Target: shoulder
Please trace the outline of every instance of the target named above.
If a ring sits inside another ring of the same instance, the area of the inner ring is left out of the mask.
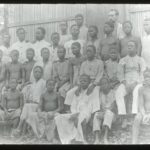
[[[126,57],[121,58],[119,62],[119,64],[123,65],[124,64],[125,64],[128,59],[127,55]]]

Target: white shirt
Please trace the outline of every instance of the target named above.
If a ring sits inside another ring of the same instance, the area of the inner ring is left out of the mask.
[[[62,45],[63,45],[70,40],[71,40],[71,35],[69,34],[61,35],[60,33],[60,40],[59,44]]]
[[[50,61],[53,61],[51,62],[58,60],[59,60],[57,54],[57,46],[55,49],[52,44],[49,49],[50,49]]]
[[[32,44],[28,42],[24,41],[20,42],[21,41],[18,41],[11,46],[11,50],[16,49],[19,51],[19,62],[24,63],[26,60],[27,62],[26,54],[26,50],[31,47],[32,47]]]
[[[2,62],[5,64],[11,61],[10,52],[10,47],[8,48],[3,45],[1,45],[0,48],[3,52],[3,55]]]
[[[41,49],[45,47],[49,47],[51,44],[43,39],[44,40],[38,41],[37,41],[33,44],[32,45],[33,49],[34,47],[35,53],[35,60],[37,61],[41,61],[42,60],[41,53]]]
[[[145,61],[146,65],[146,66],[150,68],[150,35],[146,35],[148,36],[144,36],[142,39],[142,50],[141,55]]]

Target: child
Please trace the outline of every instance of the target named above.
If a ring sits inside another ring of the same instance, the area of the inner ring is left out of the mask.
[[[56,82],[56,90],[59,91],[60,96],[61,106],[62,111],[64,111],[64,100],[66,96],[66,92],[70,89],[69,76],[69,60],[67,59],[65,59],[66,50],[65,49],[63,46],[59,46],[57,52],[57,53],[59,60],[55,62],[54,62],[53,66],[53,70],[52,72],[53,78]]]
[[[119,62],[118,56],[119,58],[117,48],[116,46],[110,46],[110,55],[109,53],[110,58],[106,61],[104,66],[105,70],[105,73],[104,74],[109,78],[111,87],[112,89],[116,89],[119,83],[118,74],[118,70],[119,64],[118,60]]]
[[[121,49],[121,53],[120,54],[121,58],[125,57],[128,53],[128,50],[127,45],[128,41],[132,40],[136,42],[137,46],[137,55],[141,56],[142,45],[141,44],[141,39],[138,37],[132,35],[132,27],[133,29],[132,24],[130,21],[125,21],[123,24],[123,30],[125,34],[125,37],[124,38],[120,40]]]
[[[72,51],[72,53],[73,53],[75,57],[71,58],[70,57],[69,63],[70,79],[71,88],[75,86],[79,83],[79,78],[80,68],[82,63],[85,59],[81,54],[80,52],[81,46],[79,42],[74,42],[71,47]]]
[[[133,93],[133,98],[134,96],[134,92],[136,88],[137,84],[141,83],[143,79],[143,72],[145,69],[145,63],[143,59],[144,58],[139,57],[136,52],[136,45],[135,41],[129,41],[128,44],[128,55],[120,60],[119,65],[119,79],[121,83],[121,85],[117,88],[115,96],[116,96],[116,101],[118,109],[118,114],[123,116],[124,119],[122,124],[122,128],[125,128],[127,125],[127,115],[126,117],[127,112],[130,113],[131,115],[131,108],[129,107],[132,107],[132,100],[128,98],[129,99],[124,100],[124,99],[126,95],[131,95],[132,97],[132,91]],[[126,102],[126,105],[125,103]],[[127,111],[126,110],[127,108]]]
[[[90,84],[90,78],[88,75],[84,74],[80,76],[80,89],[78,92],[78,87],[76,87],[76,88],[72,94],[72,101],[70,104],[70,112],[67,114],[61,114],[55,117],[55,120],[57,128],[58,134],[62,144],[70,144],[72,140],[75,140],[79,142],[86,143],[87,143],[87,124],[89,121],[91,117],[91,115],[100,109],[99,106],[100,106],[99,101],[99,88],[97,91],[95,88],[91,95],[88,96],[86,93],[88,88]],[[76,96],[76,89],[78,93]],[[68,101],[66,96],[66,100],[64,101]]]
[[[33,68],[36,66],[41,66],[42,67],[44,72],[43,73],[43,78],[44,80],[48,80],[48,79],[52,78],[52,63],[50,59],[50,52],[48,48],[46,47],[45,47],[41,49],[41,55],[43,60],[36,63],[35,64]],[[32,82],[34,82],[35,78],[34,80],[33,71],[32,69],[30,80]]]
[[[101,78],[103,74],[104,66],[102,61],[95,58],[96,53],[96,49],[94,45],[89,45],[87,48],[87,60],[82,63],[80,70],[80,75],[85,74],[89,75],[91,79],[91,84],[88,89],[88,94],[90,94],[97,85],[98,87]]]
[[[101,132],[101,126],[104,127],[105,132],[104,135],[104,144],[108,144],[108,133],[109,129],[111,129],[112,122],[113,122],[114,115],[113,108],[114,110],[115,99],[115,95],[113,89],[112,91],[109,85],[110,83],[109,84],[109,79],[105,77],[104,76],[101,80],[100,85],[100,111],[97,111],[94,116],[93,125],[93,130],[95,133],[95,138],[96,136],[95,143],[95,144],[99,144],[99,135]]]
[[[68,34],[68,25],[67,21],[63,21],[65,22],[61,22],[60,25],[60,29],[61,31],[60,36],[60,40],[59,44],[64,46],[64,45],[67,41],[71,40],[71,36],[72,35]]]
[[[88,32],[88,39],[86,43],[87,47],[89,45],[94,45],[96,48],[96,57],[99,58],[100,57],[99,54],[99,50],[100,40],[98,38],[98,30],[97,26],[93,25],[91,25],[90,27],[89,25]]]
[[[17,133],[21,133],[23,135],[25,134],[27,127],[27,122],[29,125],[33,122],[30,123],[29,117],[32,113],[37,111],[37,109],[40,99],[41,94],[45,92],[46,88],[46,84],[45,80],[42,79],[43,73],[43,68],[40,66],[36,66],[33,70],[34,75],[35,79],[35,82],[31,84],[31,87],[29,92],[29,96],[23,108],[22,113],[20,117],[20,121],[18,127],[16,131]]]
[[[55,32],[53,32],[51,36],[51,39],[52,43],[50,47],[50,59],[52,62],[58,60],[57,51],[59,45],[60,37],[59,33]]]
[[[17,79],[10,78],[12,79],[9,80],[9,84],[10,88],[7,93],[4,94],[3,97],[2,103],[3,107],[4,110],[0,110],[0,116],[1,120],[7,121],[11,123],[12,124],[12,128],[15,129],[16,129],[19,123],[19,121],[21,113],[23,106],[23,94],[19,92],[16,88],[18,83],[17,84]]]
[[[34,49],[30,48],[29,47],[26,51],[26,58],[29,60],[24,63],[25,77],[25,82],[27,85],[30,81],[30,76],[34,65],[36,61],[34,60],[34,56],[35,54]]]
[[[64,44],[64,46],[66,50],[66,58],[68,58],[73,57],[72,50],[71,52],[71,47],[72,43],[77,42],[79,42],[81,46],[81,54],[84,55],[85,55],[85,41],[79,38],[79,34],[80,32],[78,26],[75,24],[71,26],[70,30],[72,38],[72,39]]]
[[[142,86],[139,90],[139,103],[138,107],[139,111],[137,115],[135,117],[132,128],[132,144],[139,144],[137,143],[140,127],[141,124],[145,124],[149,125],[150,123],[150,93],[149,95],[150,89],[150,69],[148,69],[144,71],[144,81]]]
[[[25,75],[23,66],[19,61],[18,63],[19,55],[19,51],[17,50],[12,50],[10,54],[12,61],[6,65],[6,87],[10,88],[9,87],[9,84],[8,83],[11,78],[15,78],[16,79],[18,84],[20,84],[18,87],[18,88],[24,84],[25,82]]]
[[[38,108],[38,112],[33,113],[29,118],[31,123],[33,124],[30,124],[35,134],[38,138],[41,138],[46,137],[48,141],[53,143],[56,137],[55,132],[55,125],[54,118],[58,113],[60,108],[58,98],[59,100],[57,92],[54,92],[55,85],[55,81],[51,79],[49,79],[48,81],[47,79],[46,85],[47,89],[45,93],[42,94],[40,100]]]
[[[116,45],[118,50],[118,54],[120,49],[119,46],[119,40],[115,37],[112,35],[112,33],[114,29],[114,24],[110,22],[106,21],[108,22],[105,22],[104,29],[104,33],[106,34],[106,38],[105,38],[100,41],[100,55],[102,60],[105,61],[109,59],[109,47],[112,45]]]

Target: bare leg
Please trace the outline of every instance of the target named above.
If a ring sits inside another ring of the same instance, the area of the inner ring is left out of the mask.
[[[137,117],[136,115],[135,119],[133,123],[132,130],[132,144],[137,144],[137,143],[139,132],[140,125],[142,121],[142,115],[141,114],[137,114]]]
[[[104,126],[105,130],[104,137],[104,144],[108,144],[108,133],[109,129],[108,126]]]
[[[95,131],[95,140],[94,144],[99,144],[100,143],[99,134],[100,136],[100,131]]]
[[[87,123],[85,119],[81,124],[82,126],[83,134],[84,138],[84,142],[87,143],[87,139],[86,141],[87,135]]]

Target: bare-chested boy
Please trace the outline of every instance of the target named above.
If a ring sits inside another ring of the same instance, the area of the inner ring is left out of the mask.
[[[72,53],[73,53],[75,57],[71,58],[70,57],[69,64],[70,80],[71,88],[75,86],[79,83],[79,79],[80,67],[82,63],[85,59],[81,54],[80,52],[81,46],[79,42],[74,42],[71,47],[72,51]]]
[[[128,48],[127,46],[129,41],[131,40],[135,41],[137,45],[137,50],[136,48],[137,54],[138,55],[140,56],[141,54],[142,47],[141,40],[140,38],[132,35],[132,27],[133,29],[132,24],[130,21],[125,21],[123,24],[123,30],[125,34],[125,37],[124,38],[120,40],[121,51],[120,54],[121,58],[125,57],[128,53]]]
[[[20,91],[16,89],[17,85],[17,79],[10,78],[12,79],[9,80],[9,84],[10,88],[7,93],[4,93],[2,103],[2,107],[3,105],[4,110],[0,110],[0,119],[6,121],[10,122],[13,128],[17,128],[19,121],[23,105],[23,95]]]
[[[145,70],[144,75],[144,80],[143,85],[139,90],[139,106],[138,104],[139,111],[138,113],[135,117],[132,129],[132,144],[137,144],[138,140],[138,138],[140,126],[142,123],[145,124],[150,125],[150,93],[149,95],[150,89],[150,69],[146,69],[148,70]]]
[[[29,47],[26,51],[26,58],[29,60],[24,63],[25,78],[25,82],[27,85],[30,81],[30,78],[31,72],[36,61],[34,60],[34,56],[35,54],[34,49],[30,48]]]
[[[63,112],[64,106],[64,101],[66,96],[66,92],[70,89],[69,74],[69,60],[65,58],[66,50],[63,46],[59,46],[57,52],[57,53],[59,60],[53,63],[53,67],[52,74],[53,78],[56,82],[56,89],[59,93],[60,94],[61,108]]]
[[[54,91],[55,85],[55,81],[51,79],[48,79],[46,85],[47,89],[45,93],[42,94],[40,100],[38,108],[38,112],[32,114],[29,119],[30,119],[32,123],[31,126],[33,130],[35,135],[39,138],[47,137],[46,138],[47,140],[51,142],[55,142],[52,140],[55,140],[55,125],[54,118],[58,113],[60,109],[59,102],[59,97],[58,93]]]
[[[9,87],[8,83],[10,79],[15,78],[17,81],[17,83],[23,85],[25,81],[25,76],[23,66],[19,61],[18,63],[19,55],[19,51],[17,50],[12,50],[10,54],[12,61],[6,65],[6,87]]]
[[[104,30],[105,35],[106,33],[106,38],[102,39],[100,42],[100,55],[102,60],[105,61],[109,59],[109,47],[112,45],[116,45],[118,50],[118,54],[119,52],[119,41],[116,37],[115,38],[112,34],[114,30],[114,24],[108,21],[106,23],[105,21]]]
[[[111,127],[114,118],[114,114],[115,98],[115,94],[113,90],[112,91],[110,85],[109,80],[107,77],[103,77],[100,82],[100,110],[95,113],[93,123],[93,130],[95,133],[95,144],[99,144],[99,137],[102,132],[101,131],[101,127],[104,127],[104,132],[105,130],[104,137],[104,143],[107,144],[108,142],[108,132]]]

